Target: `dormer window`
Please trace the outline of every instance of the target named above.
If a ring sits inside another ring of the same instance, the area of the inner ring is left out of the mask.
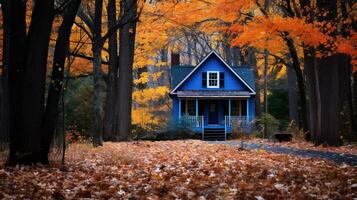
[[[220,73],[217,71],[208,71],[207,74],[207,88],[219,88],[220,86]]]

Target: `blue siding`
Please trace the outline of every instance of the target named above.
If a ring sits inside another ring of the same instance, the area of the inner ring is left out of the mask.
[[[249,91],[249,90],[244,84],[244,83],[239,80],[219,59],[215,56],[210,56],[202,65],[202,66],[197,69],[178,89],[179,90],[223,90],[221,89],[228,90],[236,90]],[[202,72],[206,72],[209,71],[218,71],[223,72],[225,73],[224,82],[225,80],[224,88],[203,88],[202,85]]]
[[[179,98],[178,100],[177,96],[173,96],[172,99],[173,106],[172,113],[172,118],[174,121],[178,121],[179,111]]]

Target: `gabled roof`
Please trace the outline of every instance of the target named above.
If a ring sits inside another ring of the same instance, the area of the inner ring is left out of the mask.
[[[190,66],[173,66],[171,70],[172,70],[172,86],[174,89],[169,93],[172,94],[176,94],[176,90],[205,62],[208,58],[214,55],[229,69],[230,69],[235,76],[242,81],[243,84],[247,86],[247,87],[250,91],[250,94],[256,94],[254,85],[255,87],[254,79],[252,71],[252,69],[247,67],[233,67],[229,66],[214,50],[206,56],[196,67]]]

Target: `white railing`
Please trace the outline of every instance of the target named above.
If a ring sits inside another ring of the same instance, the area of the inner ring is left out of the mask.
[[[202,131],[203,129],[204,121],[204,117],[202,116],[198,116],[182,115],[180,119],[180,123],[183,124],[194,127],[202,127]]]
[[[233,127],[231,126],[244,127],[249,125],[249,118],[246,116],[225,116],[225,127],[231,127],[229,128]]]

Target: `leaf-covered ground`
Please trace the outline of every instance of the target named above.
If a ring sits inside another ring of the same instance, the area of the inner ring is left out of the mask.
[[[107,143],[103,147],[94,149],[87,145],[73,145],[68,149],[66,167],[44,166],[0,168],[0,199],[76,199],[80,198],[103,199],[257,199],[348,199],[357,198],[357,168],[345,165],[339,166],[329,161],[270,153],[261,150],[253,151],[240,150],[236,148],[224,145],[208,144],[204,141],[188,141],[146,142]]]

